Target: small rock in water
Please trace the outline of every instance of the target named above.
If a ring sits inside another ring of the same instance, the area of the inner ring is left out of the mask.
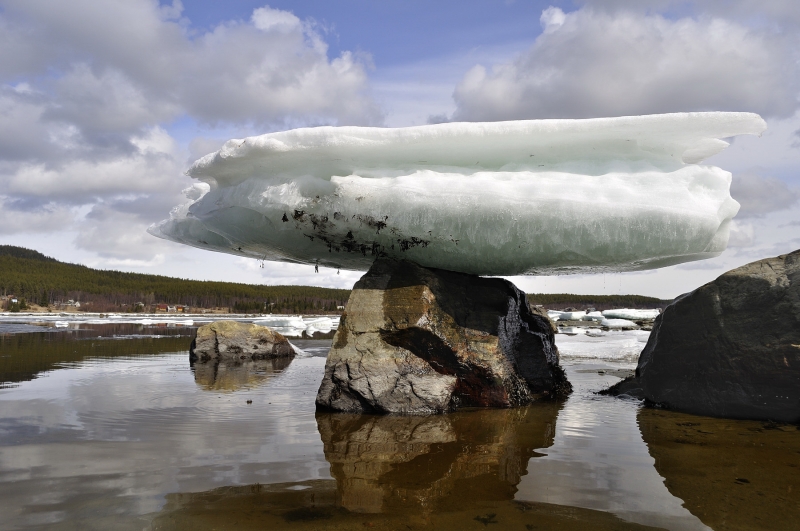
[[[288,340],[282,335],[265,326],[231,321],[218,321],[198,327],[197,334],[190,347],[190,360],[203,362],[218,359],[260,360],[294,356],[295,352]]]

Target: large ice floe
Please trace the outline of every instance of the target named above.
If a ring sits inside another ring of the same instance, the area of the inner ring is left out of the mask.
[[[402,128],[333,127],[305,128],[228,141],[220,150],[195,162],[187,173],[200,181],[186,192],[191,201],[174,209],[169,219],[150,227],[151,234],[195,247],[266,260],[311,264],[355,270],[367,270],[377,255],[409,259],[421,265],[480,275],[554,274],[641,270],[716,256],[726,248],[730,222],[740,206],[729,195],[731,174],[718,168],[697,163],[729,146],[723,139],[741,134],[761,134],[767,124],[756,114],[712,112],[575,120],[538,120],[485,123],[450,123]]]

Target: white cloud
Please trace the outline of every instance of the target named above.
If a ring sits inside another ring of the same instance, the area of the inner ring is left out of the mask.
[[[0,220],[3,233],[72,230],[76,246],[126,265],[156,264],[152,256],[167,252],[165,244],[145,233],[146,226],[164,217],[190,181],[183,174],[189,154],[164,127],[173,121],[182,120],[233,130],[327,123],[376,124],[383,116],[368,94],[368,57],[345,52],[329,60],[327,45],[309,21],[302,21],[292,13],[265,6],[254,10],[249,20],[223,22],[208,30],[195,30],[182,15],[182,3],[178,0],[160,6],[158,0],[74,0],[68,3],[45,0],[0,0]],[[188,151],[215,149],[217,140],[199,140]]]
[[[576,3],[611,12],[622,11],[654,12],[675,9],[694,13],[721,17],[759,25],[788,27],[794,25],[800,24],[800,11],[795,3],[787,0],[638,0],[634,1],[628,0],[578,0]]]
[[[563,25],[566,19],[565,13],[559,8],[551,6],[541,12],[540,22],[545,33],[549,33],[555,31]]]
[[[760,217],[771,212],[790,208],[795,205],[800,197],[800,193],[790,188],[785,182],[775,178],[762,176],[757,173],[750,172],[734,175],[731,186],[731,195],[742,205],[736,218]]]
[[[750,223],[744,223],[734,220],[731,223],[728,247],[734,248],[739,247],[747,247],[752,246],[755,242],[755,227]]]
[[[107,134],[118,135],[124,137],[139,132],[142,128],[168,120],[179,114],[181,109],[178,103],[168,98],[160,97],[152,89],[132,81],[130,77],[118,69],[93,70],[88,63],[76,63],[71,65],[70,70],[52,84],[53,98],[48,102],[43,118],[51,122],[74,124],[91,140],[95,134]]]
[[[97,197],[134,193],[166,193],[179,191],[186,181],[178,182],[184,165],[179,163],[180,153],[171,138],[161,128],[153,128],[144,135],[130,138],[134,148],[132,153],[98,161],[82,158],[78,158],[56,165],[49,165],[43,162],[22,164],[5,176],[3,187],[5,193],[23,197],[33,197],[75,204],[85,204],[93,202]]]
[[[163,216],[162,212],[167,209],[166,201],[175,198],[171,193],[165,197],[144,195],[127,199],[100,202],[92,206],[89,212],[76,225],[76,235],[74,241],[77,248],[90,251],[105,259],[107,265],[153,266],[162,264],[164,255],[177,251],[176,246],[152,237],[145,230],[154,221]],[[159,255],[163,256],[161,260],[155,259]]]
[[[599,11],[586,8],[561,16],[560,10],[550,7],[542,15],[544,31],[531,47],[511,62],[494,64],[490,69],[478,64],[466,73],[453,93],[457,106],[453,119],[470,121],[531,118],[612,116],[698,110],[732,110],[751,111],[770,116],[791,116],[798,105],[798,79],[796,62],[787,37],[779,32],[754,29],[725,19],[701,17],[671,20],[658,15],[648,15],[626,11],[616,12]]]
[[[255,9],[251,18],[254,26],[258,29],[264,31],[272,31],[289,32],[298,30],[301,25],[300,19],[293,14],[289,12],[273,9],[267,6]]]
[[[26,90],[16,92],[15,101],[26,104],[13,118],[22,137],[33,136],[44,146],[49,140],[40,129],[71,126],[85,147],[124,150],[129,136],[184,115],[209,124],[256,124],[260,127],[307,123],[374,124],[382,120],[381,112],[369,96],[367,82],[368,57],[347,52],[329,60],[326,45],[310,23],[304,23],[290,12],[264,7],[254,10],[250,21],[228,21],[206,31],[195,31],[186,20],[178,19],[182,7],[179,1],[160,7],[155,0],[122,0],[55,2],[44,0],[0,0],[0,83],[11,83]],[[9,100],[9,89],[4,87],[2,97]]]
[[[73,222],[74,212],[70,208],[51,202],[40,204],[16,200],[0,194],[0,234],[5,235],[26,234],[57,231],[69,228]]]

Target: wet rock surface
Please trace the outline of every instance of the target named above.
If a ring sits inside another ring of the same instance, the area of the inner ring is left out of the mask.
[[[571,388],[559,363],[559,355],[554,340],[554,327],[543,310],[531,309],[524,294],[508,281],[421,267],[411,262],[379,259],[356,284],[345,309],[327,361],[325,375],[317,396],[317,406],[321,409],[352,412],[427,414],[454,410],[463,407],[508,407],[521,405],[542,398],[566,395]]]
[[[294,356],[295,352],[288,340],[280,334],[265,326],[231,321],[218,321],[198,327],[197,334],[190,347],[190,361],[204,363],[214,360],[264,360]]]
[[[635,378],[624,381],[609,390],[610,394],[625,394],[642,397],[664,407],[684,412],[718,417],[771,420],[800,423],[800,250],[789,254],[754,262],[728,272],[713,281],[675,300],[656,320],[649,340],[639,359]]]

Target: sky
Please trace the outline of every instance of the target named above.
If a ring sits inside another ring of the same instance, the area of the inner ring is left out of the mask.
[[[629,293],[671,298],[691,290],[742,264],[800,249],[800,11],[792,0],[635,0],[506,1],[329,0],[217,1],[203,0],[0,0],[0,244],[21,245],[61,260],[94,267],[202,279],[268,284],[298,284],[350,288],[361,273],[268,262],[262,269],[256,261],[184,247],[149,235],[146,227],[167,217],[172,207],[185,201],[182,191],[193,183],[184,173],[194,160],[217,149],[228,139],[315,125],[363,125],[397,127],[449,121],[486,121],[546,118],[581,118],[691,111],[747,111],[762,114],[770,128],[760,137],[737,137],[726,151],[706,161],[733,173],[731,193],[741,204],[727,250],[717,258],[652,271],[618,274],[510,278],[526,292]]]

